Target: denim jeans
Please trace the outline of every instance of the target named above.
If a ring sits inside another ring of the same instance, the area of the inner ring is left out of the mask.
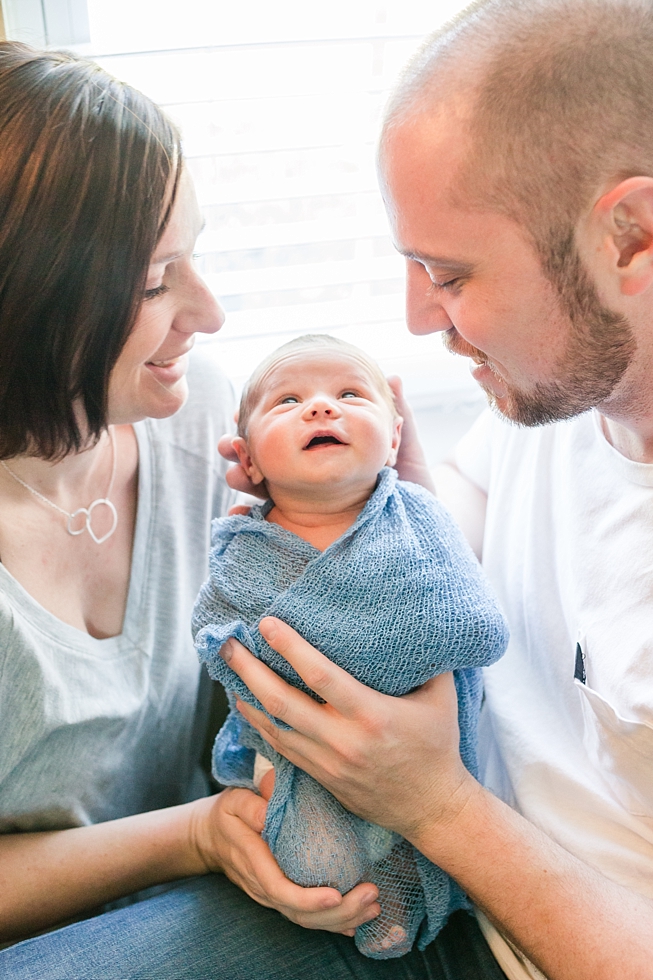
[[[301,980],[382,980],[505,980],[474,919],[468,912],[456,912],[436,939],[423,953],[416,949],[398,960],[375,961],[361,956],[351,938],[302,928],[291,923],[276,912],[257,905],[221,874],[187,880],[157,896],[23,942],[0,952],[0,976],[5,980]]]

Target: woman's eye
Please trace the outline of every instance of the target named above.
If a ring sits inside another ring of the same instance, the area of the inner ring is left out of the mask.
[[[299,401],[296,396],[285,396],[280,402],[280,404],[297,404]]]
[[[147,290],[146,289],[144,296],[145,300],[150,300],[164,294],[169,290],[169,286],[162,284],[158,286]]]

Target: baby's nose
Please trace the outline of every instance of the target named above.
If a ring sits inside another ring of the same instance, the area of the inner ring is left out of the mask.
[[[304,417],[314,419],[319,416],[324,416],[330,418],[336,417],[339,414],[337,406],[333,399],[327,396],[317,395],[306,403]]]

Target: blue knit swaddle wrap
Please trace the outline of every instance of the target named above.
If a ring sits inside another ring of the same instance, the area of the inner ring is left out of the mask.
[[[351,815],[322,786],[273,750],[235,709],[235,697],[262,708],[244,684],[220,657],[219,650],[229,637],[235,637],[288,682],[313,696],[292,667],[263,640],[257,624],[267,614],[282,619],[324,654],[363,683],[389,695],[404,695],[438,673],[453,670],[458,694],[461,756],[469,771],[477,773],[476,743],[482,684],[479,667],[493,663],[504,653],[508,638],[507,627],[478,563],[448,512],[423,487],[398,481],[395,470],[383,469],[375,491],[354,524],[324,552],[265,518],[273,504],[255,506],[249,514],[214,520],[209,578],[197,598],[192,622],[197,649],[210,674],[226,687],[232,711],[214,743],[214,774],[221,784],[251,787],[256,751],[275,764],[275,786],[268,805],[264,836],[285,875],[303,886],[330,885],[345,893],[360,881],[372,881],[379,887],[382,915],[356,929],[356,947],[369,957],[386,958],[407,953],[417,936],[421,950],[434,939],[452,911],[468,905],[463,893],[454,881],[398,835]],[[387,947],[388,932],[394,924],[405,930],[406,940]]]

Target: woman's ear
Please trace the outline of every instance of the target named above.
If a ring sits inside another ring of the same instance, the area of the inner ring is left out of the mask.
[[[403,419],[400,417],[396,417],[393,421],[392,437],[391,448],[385,464],[387,466],[393,466],[396,462],[399,448],[401,441],[401,432],[403,424]]]
[[[600,250],[608,260],[610,274],[618,278],[620,292],[626,296],[635,296],[646,292],[653,284],[653,177],[632,177],[621,182],[601,197],[594,207],[590,220],[594,225],[601,242]]]
[[[237,455],[240,465],[249,478],[253,485],[257,486],[264,481],[264,477],[252,457],[246,440],[240,436],[235,436],[232,442],[233,448]]]

